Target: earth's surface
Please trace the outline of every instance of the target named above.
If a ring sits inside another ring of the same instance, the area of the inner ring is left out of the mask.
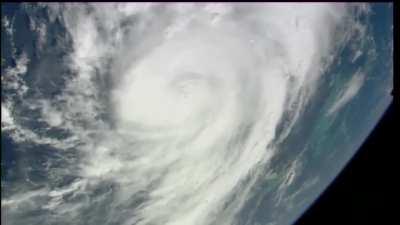
[[[225,225],[283,225],[293,223],[324,190],[351,158],[374,127],[392,100],[391,96],[393,75],[393,17],[391,4],[224,4],[6,4],[2,5],[1,32],[1,146],[1,223],[12,225],[113,224],[162,225]]]

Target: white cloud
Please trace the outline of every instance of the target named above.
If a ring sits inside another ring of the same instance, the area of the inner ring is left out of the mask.
[[[15,195],[10,199],[5,198],[1,200],[1,206],[3,207],[18,208],[18,204],[29,201],[33,201],[34,198],[41,196],[46,196],[48,192],[49,191],[45,188],[41,188],[41,189],[34,190],[25,192],[26,193],[21,193],[17,195]]]
[[[5,103],[2,103],[1,106],[1,129],[4,131],[8,130],[13,129],[14,124],[14,120],[11,113],[9,109],[10,108],[6,106]]]
[[[17,58],[16,62],[16,66],[12,68],[7,68],[6,67],[4,76],[2,76],[2,84],[5,88],[12,89],[21,97],[27,92],[28,88],[24,81],[22,77],[26,74],[28,67],[29,60],[26,54],[22,53],[19,58]]]
[[[119,222],[123,224],[165,224],[172,225],[211,224],[235,224],[234,218],[251,194],[251,184],[255,183],[264,167],[277,149],[273,146],[266,148],[275,138],[276,128],[283,114],[289,107],[292,112],[290,119],[292,124],[296,121],[311,95],[311,91],[324,70],[323,59],[331,54],[332,41],[331,35],[348,13],[344,4],[252,4],[237,6],[233,4],[216,4],[104,4],[88,4],[90,10],[79,4],[52,5],[53,16],[61,16],[73,42],[73,50],[70,54],[71,68],[77,73],[67,83],[61,94],[51,99],[38,99],[30,104],[40,109],[41,117],[49,126],[65,129],[72,133],[71,137],[61,140],[40,136],[30,129],[20,126],[12,116],[12,104],[2,106],[5,127],[13,127],[15,138],[32,141],[37,144],[46,143],[62,149],[75,147],[83,157],[79,163],[81,183],[47,192],[52,199],[45,207],[56,212],[60,216],[73,212],[75,216],[82,216],[79,210],[82,203],[66,203],[61,200],[63,195],[84,190],[86,181],[103,180],[117,184],[120,188],[115,190],[115,198],[109,210],[118,219],[122,212],[115,209],[139,200],[144,193],[146,200],[139,206],[128,211],[128,218]],[[110,90],[99,89],[95,81],[99,77],[111,80]],[[286,185],[290,185],[296,173],[295,166],[286,178]],[[25,73],[27,68],[22,64],[11,70],[18,74]],[[101,119],[102,113],[109,113],[112,122]],[[110,93],[108,105],[104,104],[104,92]],[[353,94],[349,90],[341,102]],[[229,204],[232,194],[236,194],[235,200]],[[243,184],[243,180],[250,177],[251,182]]]
[[[357,50],[354,55],[351,61],[353,63],[362,55],[362,51],[358,50]]]
[[[5,29],[8,35],[11,35],[9,36],[13,35],[13,28],[11,23],[8,17],[7,16],[3,16],[2,19],[2,25]]]
[[[43,47],[43,46],[45,43],[47,35],[47,27],[45,23],[36,21],[35,19],[31,19],[30,22],[30,28],[32,32],[36,32],[38,36],[37,43],[38,47],[40,51]]]
[[[328,111],[328,115],[331,115],[337,112],[351,100],[355,97],[361,88],[363,84],[365,79],[364,75],[361,71],[357,71],[346,85],[337,98],[334,103]]]
[[[53,127],[57,127],[61,125],[63,122],[62,113],[57,110],[53,107],[51,107],[49,102],[47,101],[43,101],[42,99],[41,104],[41,110],[43,119],[51,126]]]

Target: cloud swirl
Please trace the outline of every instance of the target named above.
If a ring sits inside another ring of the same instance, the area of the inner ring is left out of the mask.
[[[239,211],[250,194],[247,190],[259,177],[257,171],[262,170],[278,149],[274,142],[288,134],[314,92],[318,80],[328,65],[337,45],[348,37],[337,35],[337,31],[349,15],[349,4],[227,4],[128,4],[48,4],[52,17],[60,19],[71,39],[72,47],[67,65],[76,73],[67,82],[61,94],[52,99],[37,100],[35,104],[41,108],[42,119],[52,127],[61,127],[72,134],[67,140],[35,137],[37,143],[49,143],[59,149],[77,149],[81,157],[73,170],[79,178],[63,188],[49,187],[35,191],[18,200],[6,199],[1,206],[10,206],[33,196],[48,196],[50,200],[44,205],[45,209],[54,211],[58,218],[70,218],[78,224],[85,216],[80,213],[94,204],[83,200],[76,200],[77,196],[86,195],[105,182],[115,185],[103,196],[112,195],[104,224],[152,224],[175,225],[235,224],[235,214]],[[277,134],[277,128],[285,114],[288,123],[283,134]],[[11,127],[13,119],[7,107],[1,107],[7,117],[7,128]],[[49,35],[44,26],[39,25],[43,38]]]

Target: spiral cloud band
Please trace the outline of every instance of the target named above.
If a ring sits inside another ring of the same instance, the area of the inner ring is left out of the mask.
[[[72,47],[68,65],[76,74],[68,80],[62,94],[53,99],[38,101],[45,121],[51,126],[66,129],[73,135],[64,140],[34,138],[39,142],[50,144],[59,149],[78,149],[81,159],[70,169],[80,177],[67,186],[56,189],[50,188],[37,191],[31,195],[49,196],[50,200],[45,207],[55,213],[58,217],[82,221],[81,211],[94,203],[74,199],[67,203],[62,203],[62,198],[70,193],[85,195],[104,183],[114,184],[109,194],[114,197],[108,203],[106,224],[153,224],[174,225],[235,224],[235,216],[250,196],[249,190],[274,154],[279,150],[275,144],[287,135],[315,90],[316,84],[326,68],[337,44],[346,39],[337,33],[350,18],[351,6],[343,4],[237,4],[220,3],[216,4],[129,4],[49,5],[54,18],[60,18],[70,36]],[[278,138],[277,129],[285,116],[286,128]],[[3,203],[11,205],[18,200],[13,199]],[[8,112],[2,105],[2,111]]]

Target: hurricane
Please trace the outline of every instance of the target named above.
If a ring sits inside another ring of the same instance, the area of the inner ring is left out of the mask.
[[[339,50],[358,31],[356,17],[366,10],[365,5],[334,3],[297,4],[259,3],[103,3],[77,4],[39,4],[49,12],[49,21],[62,25],[64,34],[58,37],[58,43],[66,52],[65,57],[54,56],[66,70],[53,95],[40,92],[34,84],[27,84],[21,79],[30,60],[22,53],[13,69],[6,70],[8,74],[14,74],[5,87],[17,91],[13,97],[2,99],[2,130],[9,132],[16,142],[48,146],[54,155],[41,165],[47,168],[44,181],[14,187],[14,193],[1,201],[11,225],[23,221],[35,224],[203,225],[211,224],[226,225],[238,224],[237,215],[255,194],[254,188],[266,175],[272,159],[280,151],[279,144],[285,140],[315,94],[318,86]],[[15,98],[28,99],[20,106],[38,113],[30,116],[44,128],[38,133],[15,117],[16,107]],[[362,73],[359,73],[358,87],[346,96],[341,105],[356,95],[362,84]],[[35,27],[44,39],[49,32],[40,32],[40,21],[36,21]],[[56,76],[51,70],[39,70],[48,77]],[[290,185],[294,171],[281,185]],[[34,215],[35,204],[40,204],[42,212]],[[39,51],[46,51],[42,46],[38,38]],[[329,113],[340,109],[337,105]],[[20,214],[28,215],[21,221]]]

